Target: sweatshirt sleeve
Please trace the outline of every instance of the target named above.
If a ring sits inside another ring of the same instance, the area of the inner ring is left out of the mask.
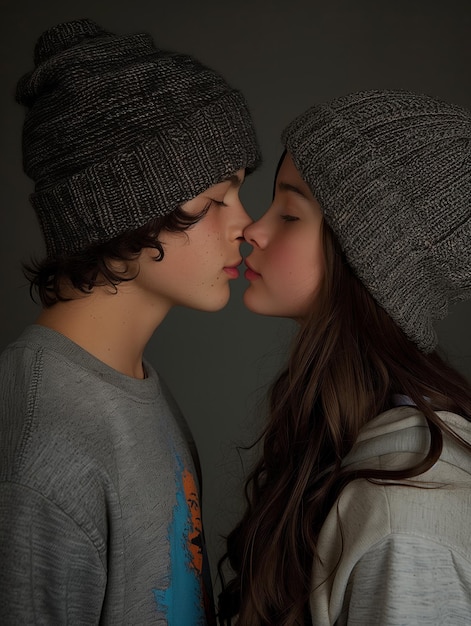
[[[106,582],[106,573],[98,551],[89,538],[77,524],[55,504],[33,490],[19,484],[3,483],[0,488],[0,600],[2,623],[11,624],[30,624],[53,625],[69,623],[98,624]]]
[[[471,596],[470,592],[471,564],[462,556],[448,548],[423,537],[397,534],[389,536],[365,553],[353,570],[348,584],[341,616],[337,623],[352,626],[398,626],[406,624],[410,626],[436,626],[440,624],[467,625],[471,614]]]

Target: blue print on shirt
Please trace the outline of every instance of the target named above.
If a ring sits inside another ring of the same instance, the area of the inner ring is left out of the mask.
[[[196,625],[206,625],[205,611],[203,605],[201,582],[201,576],[203,561],[201,517],[197,491],[194,479],[191,473],[185,469],[181,460],[177,455],[176,490],[176,503],[174,507],[172,521],[169,527],[168,538],[170,546],[170,566],[169,585],[165,590],[159,589],[153,590],[155,600],[160,611],[164,612],[169,626]]]

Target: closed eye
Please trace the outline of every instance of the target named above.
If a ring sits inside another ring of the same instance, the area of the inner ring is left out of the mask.
[[[287,214],[285,215],[280,215],[281,219],[287,222],[298,221],[299,219],[298,217],[291,215],[287,215]]]
[[[210,199],[210,200],[204,208],[204,213],[206,214],[213,205],[225,207],[227,206],[225,202],[213,199]]]

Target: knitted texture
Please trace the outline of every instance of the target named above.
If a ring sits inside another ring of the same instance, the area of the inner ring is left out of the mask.
[[[40,37],[35,48],[35,69],[20,80],[17,89],[17,100],[28,107],[23,132],[23,162],[25,171],[35,182],[35,193],[30,197],[44,233],[48,256],[78,252],[93,244],[105,242],[127,231],[137,229],[156,217],[165,215],[211,186],[225,179],[241,168],[254,169],[261,160],[252,121],[243,95],[229,86],[222,77],[190,56],[156,48],[148,34],[120,36],[108,32],[89,20],[83,19],[55,26]]]
[[[327,222],[335,233],[351,267],[376,300],[390,315],[408,336],[424,352],[431,352],[438,342],[432,323],[446,316],[449,304],[471,297],[471,116],[469,111],[426,96],[407,92],[374,91],[356,93],[310,109],[293,121],[283,133],[283,141],[295,164],[321,205]]]

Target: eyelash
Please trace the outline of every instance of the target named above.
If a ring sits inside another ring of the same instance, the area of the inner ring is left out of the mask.
[[[298,221],[299,219],[298,217],[290,215],[281,215],[281,219],[286,222],[291,222]]]
[[[205,207],[204,210],[206,212],[210,209],[212,205],[221,206],[221,207],[225,207],[227,206],[225,202],[224,201],[220,201],[213,199],[211,199]]]

